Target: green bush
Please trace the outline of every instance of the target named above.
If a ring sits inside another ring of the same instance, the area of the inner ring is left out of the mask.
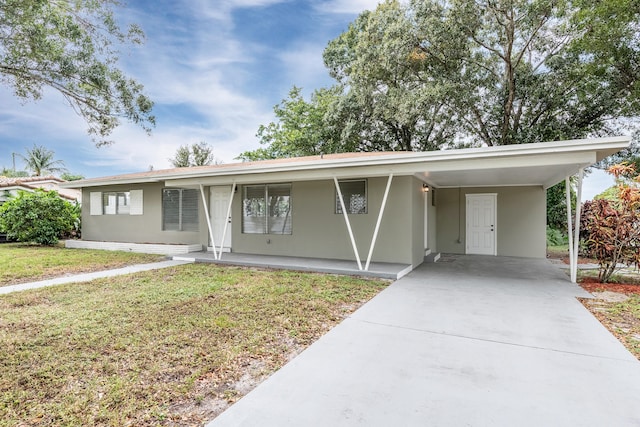
[[[547,226],[546,230],[547,242],[547,246],[555,246],[566,245],[568,242],[568,237],[560,230]]]
[[[45,245],[55,245],[61,237],[73,236],[79,232],[80,209],[78,205],[61,199],[55,191],[36,190],[35,192],[19,192],[17,196],[11,198],[0,207],[0,231],[6,233],[8,238],[22,242],[32,242]]]

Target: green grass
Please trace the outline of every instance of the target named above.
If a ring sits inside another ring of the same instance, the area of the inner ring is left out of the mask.
[[[248,374],[260,377],[282,366],[291,355],[314,341],[351,312],[386,286],[387,282],[337,276],[291,272],[275,272],[193,264],[136,274],[16,293],[0,297],[0,426],[37,425],[198,425],[215,413],[207,409],[217,402],[233,401],[243,393],[238,381]]]
[[[567,244],[563,245],[557,245],[555,246],[551,245],[547,245],[547,253],[548,257],[553,258],[561,258],[565,256],[569,257],[569,246],[570,245]]]
[[[117,268],[132,264],[154,262],[162,260],[164,256],[123,252],[76,249],[66,249],[60,246],[52,247],[18,244],[1,244],[0,249],[0,286],[5,286],[13,284],[39,280],[70,274],[89,272],[99,270]]]

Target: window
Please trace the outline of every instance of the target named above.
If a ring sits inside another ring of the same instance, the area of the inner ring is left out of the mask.
[[[194,189],[163,189],[162,200],[163,224],[163,230],[168,231],[199,231],[198,205],[198,191]]]
[[[292,234],[291,215],[291,184],[271,184],[269,185],[249,185],[243,187],[243,211],[242,232],[249,234]]]
[[[339,185],[343,198],[346,210],[348,214],[367,214],[367,180],[349,180],[347,181],[339,181]],[[340,203],[339,195],[336,190],[336,196],[335,201],[336,207],[335,214],[342,214],[342,207]]]
[[[104,215],[128,215],[130,211],[130,192],[103,192],[102,195],[102,209]]]

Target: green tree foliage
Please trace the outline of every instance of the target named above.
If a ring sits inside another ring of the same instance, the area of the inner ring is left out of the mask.
[[[325,64],[337,82],[332,90],[338,96],[323,114],[323,125],[331,125],[327,118],[340,117],[340,143],[332,146],[334,151],[425,150],[466,146],[491,146],[600,136],[632,129],[640,113],[640,46],[637,29],[640,24],[640,6],[637,0],[594,1],[586,0],[414,0],[407,3],[388,0],[372,11],[361,14],[342,35],[329,43],[324,53]],[[307,110],[299,108],[294,96],[292,102],[280,104],[276,122],[262,128],[261,137],[265,153],[275,156],[309,153],[307,137],[292,138],[282,145],[281,133],[263,131],[287,129],[283,118],[292,123],[305,121],[294,116],[308,114]],[[308,134],[311,139],[319,126],[313,126]]]
[[[566,185],[564,181],[547,189],[546,201],[547,211],[547,226],[551,229],[557,231],[563,235],[568,237],[567,221]],[[572,212],[575,212],[577,196],[573,185],[570,185],[570,196]]]
[[[173,166],[177,168],[182,167],[203,166],[212,164],[214,161],[213,148],[203,141],[192,144],[191,146],[187,145],[183,145],[178,148],[174,157],[169,160]]]
[[[12,169],[4,167],[0,170],[0,176],[17,178],[18,177],[27,177],[29,176],[28,172],[24,171],[16,171]]]
[[[598,260],[600,266],[599,273],[599,280],[603,283],[607,283],[616,270],[619,263],[640,267],[640,188],[638,184],[640,176],[634,181],[622,178],[625,176],[637,174],[631,165],[613,165],[609,170],[617,179],[615,199],[601,199],[585,202],[581,219],[582,237],[586,254]]]
[[[43,146],[38,146],[34,144],[33,148],[26,150],[26,155],[20,155],[24,161],[27,170],[32,172],[33,176],[41,176],[49,174],[53,174],[67,171],[64,167],[64,162],[61,160],[55,160],[55,155],[54,151],[50,150]]]
[[[256,160],[324,154],[345,151],[353,151],[357,149],[359,142],[354,138],[354,134],[348,136],[349,128],[345,127],[340,112],[341,108],[338,104],[344,101],[338,88],[316,90],[312,95],[309,102],[304,99],[301,88],[294,86],[290,91],[287,99],[283,99],[278,105],[274,106],[274,111],[277,121],[259,127],[257,134],[264,147],[256,150],[242,153],[238,158],[251,161]]]
[[[115,67],[118,58],[116,46],[127,43],[140,44],[144,37],[140,28],[134,25],[122,30],[116,22],[112,8],[121,4],[116,0],[0,0],[0,82],[11,88],[16,96],[24,100],[37,100],[41,98],[45,88],[52,88],[61,94],[75,111],[83,117],[88,126],[88,131],[98,146],[112,142],[106,138],[123,118],[139,125],[149,132],[156,120],[151,113],[153,102],[143,94],[142,86]]]
[[[28,192],[20,191],[17,196],[11,198],[0,207],[0,231],[6,233],[8,238],[22,242],[32,242],[45,245],[52,245],[57,243],[59,238],[79,232],[80,214],[80,207],[62,199],[61,199],[55,191],[36,190],[35,192]]]
[[[81,174],[74,174],[69,172],[65,172],[60,175],[60,178],[66,181],[74,181],[81,180],[85,178],[85,176]]]

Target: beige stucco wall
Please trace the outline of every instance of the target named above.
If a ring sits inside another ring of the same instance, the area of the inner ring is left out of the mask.
[[[436,245],[438,252],[465,254],[466,212],[465,194],[490,193],[497,193],[497,256],[510,256],[544,258],[546,254],[546,192],[541,186],[530,187],[504,187],[441,189],[436,189],[436,218],[437,238]]]
[[[242,187],[234,197],[232,229],[233,227],[232,246],[234,252],[245,253],[355,260],[343,214],[335,214],[335,186],[332,180],[292,182],[292,235],[242,234],[241,229],[241,207]],[[417,253],[423,252],[423,220],[419,219],[423,217],[421,186],[413,177],[394,177],[391,187],[372,259],[374,261],[403,263],[417,265],[423,260]],[[361,259],[366,260],[387,181],[386,177],[368,178],[368,214],[349,215],[351,224]]]
[[[152,184],[117,185],[113,186],[87,188],[83,189],[82,224],[82,240],[140,243],[189,244],[207,244],[207,227],[205,214],[201,202],[199,213],[199,232],[162,231],[162,194],[163,184]],[[143,189],[143,215],[90,215],[90,192],[129,191]]]

